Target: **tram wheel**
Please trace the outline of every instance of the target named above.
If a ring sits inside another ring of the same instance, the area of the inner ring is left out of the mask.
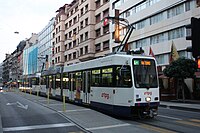
[[[147,118],[147,114],[146,116],[143,112],[143,110],[138,110],[138,115],[139,119],[143,119]]]

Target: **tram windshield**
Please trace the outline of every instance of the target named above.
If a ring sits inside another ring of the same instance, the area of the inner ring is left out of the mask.
[[[156,69],[156,65],[154,60],[148,59],[133,59],[133,69],[135,85],[136,88],[154,88],[158,87],[158,83]]]

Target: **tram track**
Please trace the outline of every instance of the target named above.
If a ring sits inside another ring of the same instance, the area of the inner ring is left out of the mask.
[[[161,126],[150,123],[146,121],[146,122],[142,120],[138,120],[134,121],[137,122],[141,128],[144,128],[148,130],[157,132],[162,133],[175,133],[180,132],[178,133],[183,133],[185,132],[181,132],[177,130],[166,127]]]

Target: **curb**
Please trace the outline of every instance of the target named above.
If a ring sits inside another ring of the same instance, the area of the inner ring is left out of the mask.
[[[0,133],[3,133],[2,123],[1,114],[0,115]]]
[[[200,109],[187,107],[176,106],[166,105],[162,104],[158,107],[162,107],[170,109],[175,109],[187,111],[200,112]]]

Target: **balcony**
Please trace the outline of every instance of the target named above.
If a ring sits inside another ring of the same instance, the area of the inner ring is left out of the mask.
[[[79,58],[79,59],[81,62],[93,59],[95,58],[95,54],[93,53],[87,53],[89,54],[81,55]]]

